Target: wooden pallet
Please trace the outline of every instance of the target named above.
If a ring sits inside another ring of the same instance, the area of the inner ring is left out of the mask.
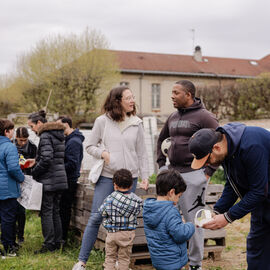
[[[76,202],[74,207],[72,210],[71,226],[75,227],[81,233],[77,233],[78,237],[81,238],[84,230],[88,222],[91,210],[92,201],[94,193],[94,187],[88,184],[85,184],[86,181],[84,178],[83,183],[79,183],[76,195]],[[225,247],[226,230],[223,229],[214,231],[205,230],[205,244],[204,257],[210,257],[216,260],[220,259],[221,253]],[[136,235],[134,240],[132,257],[134,262],[151,258],[148,250],[146,238],[144,232],[142,213],[138,217],[138,225],[136,231],[135,230]],[[220,197],[223,189],[223,185],[210,184],[207,189],[206,196],[206,204],[211,207]],[[147,191],[137,188],[136,193],[139,196],[144,199],[151,197],[155,197],[156,192],[155,185],[151,185]],[[102,225],[100,228],[95,246],[97,249],[104,249],[105,245],[106,231]],[[83,177],[86,178],[89,172],[83,174]]]
[[[221,254],[224,249],[226,245],[226,232],[224,228],[217,230],[205,230],[204,228],[204,258],[211,258],[214,260],[220,260],[221,258]]]

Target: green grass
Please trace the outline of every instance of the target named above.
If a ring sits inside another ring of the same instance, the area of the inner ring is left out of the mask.
[[[27,211],[27,218],[25,232],[25,241],[22,247],[19,251],[19,256],[14,258],[0,259],[0,269],[3,270],[70,270],[74,264],[77,260],[79,252],[80,246],[80,242],[76,240],[74,236],[73,237],[71,233],[71,241],[68,242],[68,246],[65,250],[52,253],[48,253],[36,255],[33,252],[40,249],[43,241],[41,230],[41,226],[40,219],[36,213]],[[104,254],[103,252],[92,250],[89,260],[87,264],[86,270],[101,270],[104,259]]]
[[[211,183],[214,184],[222,184],[224,185],[226,181],[225,178],[223,169],[219,168],[218,168],[212,176],[210,180]]]

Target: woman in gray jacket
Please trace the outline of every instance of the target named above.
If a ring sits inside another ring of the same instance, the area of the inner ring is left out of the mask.
[[[103,108],[104,114],[97,118],[91,133],[86,149],[89,154],[97,158],[104,158],[105,164],[102,173],[97,183],[96,183],[90,218],[84,232],[79,258],[79,262],[74,265],[73,270],[84,269],[90,253],[96,240],[100,224],[102,223],[102,217],[98,210],[105,198],[114,191],[112,179],[114,173],[118,170],[123,168],[131,171],[133,178],[133,186],[131,191],[135,192],[138,176],[142,178],[141,188],[148,189],[148,177],[149,175],[147,154],[144,139],[144,134],[142,120],[136,116],[135,98],[130,90],[125,86],[120,86],[111,90],[106,99]],[[102,139],[106,149],[101,149],[98,145]]]

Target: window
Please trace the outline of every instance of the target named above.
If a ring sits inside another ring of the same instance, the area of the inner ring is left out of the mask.
[[[120,86],[124,86],[129,87],[129,82],[123,81],[121,83],[120,81]]]
[[[159,109],[160,107],[160,84],[152,84],[152,109]]]

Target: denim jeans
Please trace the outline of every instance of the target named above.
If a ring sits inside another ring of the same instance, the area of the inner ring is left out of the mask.
[[[101,176],[98,181],[95,187],[94,195],[92,205],[91,213],[89,218],[88,223],[85,229],[83,237],[79,256],[79,260],[85,263],[87,262],[88,258],[96,240],[100,224],[102,223],[102,217],[98,210],[101,205],[106,197],[111,194],[114,190],[112,179],[107,177]],[[133,178],[133,185],[130,192],[135,192],[137,183],[137,178]]]

